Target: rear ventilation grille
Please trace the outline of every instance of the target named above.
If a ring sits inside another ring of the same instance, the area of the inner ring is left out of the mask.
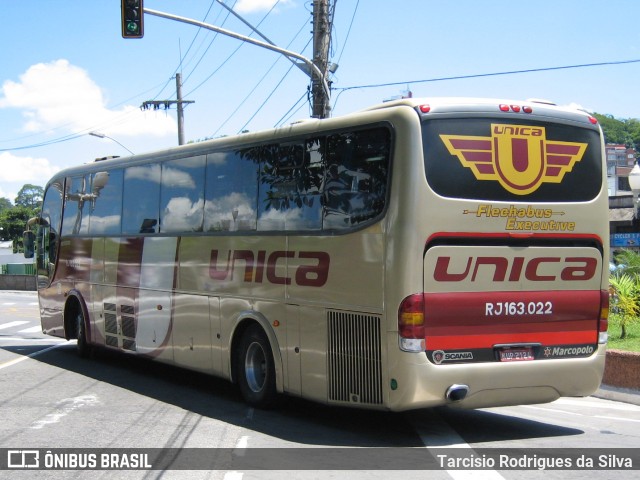
[[[329,401],[376,405],[381,405],[383,401],[382,388],[381,345],[380,318],[376,316],[343,312],[328,311],[328,353]]]

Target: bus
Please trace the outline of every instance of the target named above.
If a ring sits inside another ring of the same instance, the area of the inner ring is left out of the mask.
[[[395,100],[341,117],[307,120],[276,129],[221,138],[140,155],[99,161],[59,171],[46,185],[41,214],[30,221],[24,244],[36,260],[42,329],[45,334],[75,340],[82,357],[98,346],[221,377],[237,384],[244,400],[252,406],[270,407],[285,394],[331,405],[397,411],[443,405],[471,408],[550,402],[562,396],[588,396],[599,387],[604,369],[608,310],[608,196],[602,131],[596,119],[583,111],[536,101],[451,98]]]

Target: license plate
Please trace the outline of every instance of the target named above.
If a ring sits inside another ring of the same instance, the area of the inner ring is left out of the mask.
[[[523,347],[519,348],[511,348],[503,349],[499,350],[499,357],[501,362],[526,361],[530,361],[535,359],[532,347]]]

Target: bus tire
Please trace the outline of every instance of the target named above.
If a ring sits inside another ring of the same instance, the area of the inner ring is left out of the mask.
[[[87,339],[86,330],[86,326],[84,316],[80,308],[77,310],[75,319],[76,325],[77,347],[77,351],[80,357],[85,358],[89,358],[91,351],[91,347]]]
[[[253,324],[246,329],[239,344],[237,362],[237,377],[240,390],[245,402],[253,407],[266,408],[273,406],[277,396],[275,376],[275,367],[270,344],[266,334],[259,325]]]

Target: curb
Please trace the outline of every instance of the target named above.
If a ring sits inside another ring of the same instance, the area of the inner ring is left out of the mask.
[[[620,388],[603,384],[592,396],[598,398],[631,404],[640,406],[640,390],[632,389]]]
[[[640,405],[640,353],[611,349],[606,352],[606,360],[602,383],[600,387],[593,395],[594,397],[623,402],[636,405]]]

